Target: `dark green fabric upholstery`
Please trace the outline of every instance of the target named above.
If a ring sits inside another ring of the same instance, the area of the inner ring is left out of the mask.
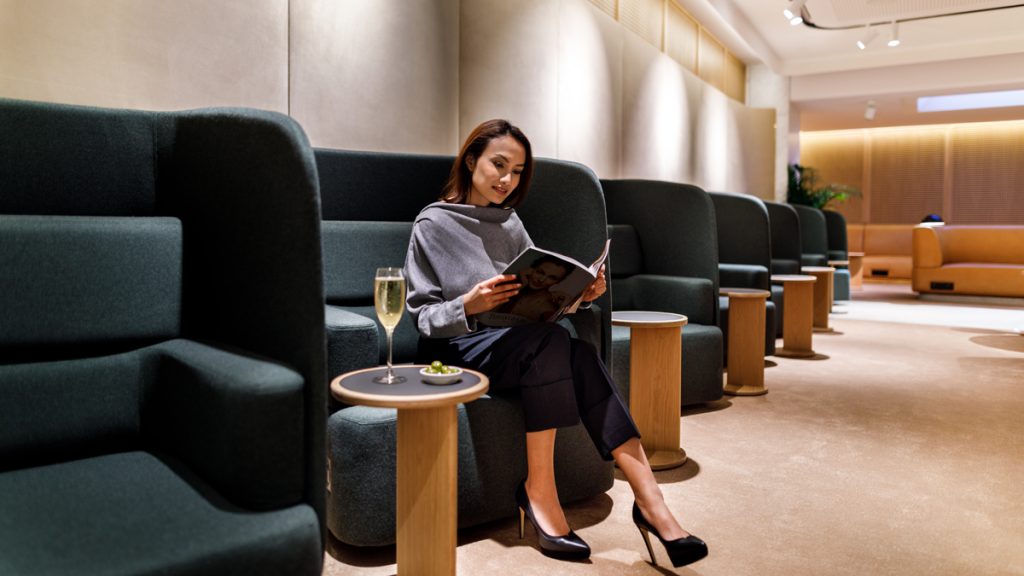
[[[771,274],[800,274],[802,251],[801,229],[798,215],[793,206],[776,202],[764,201],[765,206],[769,214],[769,220],[771,231]]]
[[[800,225],[796,210],[791,205],[776,202],[764,201],[765,206],[769,214],[769,221],[771,229],[771,271],[772,275],[789,274],[801,274],[802,246]],[[776,337],[782,337],[784,328],[784,293],[783,286],[773,286],[771,299],[776,308]]]
[[[848,259],[847,224],[845,217],[841,213],[831,210],[822,210],[825,217],[828,240],[828,258],[831,260],[844,260]]]
[[[827,256],[829,260],[848,260],[847,239],[847,227],[845,218],[841,213],[830,210],[823,210],[828,238],[828,251]],[[834,276],[834,297],[835,301],[849,300],[851,296],[851,282],[849,266],[837,266]]]
[[[180,220],[173,218],[138,218],[63,216],[22,216],[0,215],[0,290],[5,296],[0,302],[0,317],[4,320],[0,334],[0,361],[14,361],[62,354],[67,348],[87,346],[130,347],[139,343],[175,337],[180,330],[182,255],[182,233]]]
[[[804,266],[827,266],[828,239],[825,218],[821,210],[813,207],[800,205],[791,205],[797,212],[800,225],[801,244],[802,256],[801,261]]]
[[[251,575],[320,574],[319,521],[312,506],[298,505],[261,513],[237,507],[176,460],[151,452],[131,451],[0,473],[0,543],[0,574],[74,574]]]
[[[687,405],[718,400],[723,396],[723,337],[719,326],[719,278],[715,210],[708,194],[696,186],[667,182],[640,180],[602,180],[613,246],[618,245],[620,237],[626,239],[609,262],[614,306],[618,310],[637,309],[679,313],[688,316],[689,325],[683,330],[682,403]],[[629,372],[620,366],[628,362],[628,331],[616,330],[613,334],[613,353],[612,374],[620,388],[627,389]]]
[[[828,260],[833,259],[831,254],[828,224],[828,217],[825,211],[807,206],[794,205],[800,218],[802,244],[803,248],[802,263],[807,266],[828,266]],[[833,300],[848,300],[850,292],[850,278],[848,268],[837,268],[833,275]],[[845,259],[845,249],[840,257],[835,259]],[[845,220],[843,225],[843,236],[845,241]]]
[[[771,248],[771,231],[768,212],[763,202],[759,199],[750,195],[719,192],[708,192],[715,207],[719,248],[719,270],[721,286],[770,290]],[[765,355],[773,355],[775,350],[776,318],[776,307],[769,297],[766,301],[765,344]],[[724,336],[723,351],[728,357],[729,297],[720,297],[720,323]]]
[[[19,276],[0,289],[0,312],[21,305],[25,287],[54,282],[26,302],[42,311],[43,326],[3,324],[0,339],[0,510],[0,540],[18,547],[17,555],[0,555],[0,562],[28,562],[32,573],[319,574],[322,565],[325,489],[326,372],[318,183],[312,152],[299,126],[284,115],[243,109],[217,109],[161,113],[68,106],[0,99],[0,252],[5,264],[17,264]]]
[[[377,324],[373,304],[372,286],[375,267],[403,264],[413,221],[421,209],[438,198],[454,159],[449,157],[317,149],[316,154],[322,196],[330,376],[384,362],[384,334]],[[329,529],[339,540],[356,546],[390,545],[395,540],[394,443],[396,421],[394,410],[351,406],[334,412],[328,422],[330,468]],[[520,402],[513,394],[482,398],[459,408],[459,525],[470,526],[510,516],[515,510],[513,495],[515,485],[525,474],[525,437]],[[566,253],[583,261],[592,261],[604,247],[606,221],[599,183],[590,170],[577,164],[539,159],[528,198],[518,211],[534,241],[541,246]],[[613,483],[613,468],[602,460],[581,425],[558,431],[555,462],[563,501],[574,501],[606,492]],[[605,351],[610,350],[610,306],[607,297],[573,316],[570,330]],[[419,334],[408,317],[396,328],[394,358],[397,363],[413,361]],[[563,215],[573,213],[572,226],[567,226]]]

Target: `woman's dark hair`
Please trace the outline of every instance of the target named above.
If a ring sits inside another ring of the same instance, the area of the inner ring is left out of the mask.
[[[467,138],[452,167],[451,172],[440,197],[440,201],[463,204],[469,200],[472,184],[472,174],[467,165],[467,160],[471,158],[477,162],[491,140],[507,135],[512,137],[525,148],[525,163],[516,188],[500,206],[504,208],[515,208],[523,202],[529,187],[533,170],[533,158],[530,142],[520,129],[504,119],[492,119],[484,122],[475,128]]]

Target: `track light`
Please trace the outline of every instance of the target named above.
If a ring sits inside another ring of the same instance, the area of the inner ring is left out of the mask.
[[[856,45],[860,50],[865,50],[868,45],[876,38],[878,34],[878,30],[875,28],[871,28],[870,23],[865,26],[865,32],[861,39],[857,40]]]
[[[870,121],[874,120],[876,112],[876,104],[874,100],[868,100],[864,113],[864,119]]]
[[[803,21],[801,14],[802,9],[807,0],[792,0],[787,8],[783,10],[783,14],[792,26],[800,25]]]
[[[900,45],[899,32],[899,21],[893,21],[891,25],[891,35],[889,40],[887,44],[890,47],[896,47]]]

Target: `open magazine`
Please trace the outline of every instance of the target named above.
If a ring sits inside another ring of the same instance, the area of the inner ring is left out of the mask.
[[[516,275],[523,286],[516,296],[501,306],[477,316],[478,321],[489,326],[511,326],[535,322],[556,321],[568,314],[575,313],[582,302],[583,293],[597,278],[599,270],[608,258],[610,243],[608,239],[601,254],[589,267],[567,256],[532,246],[522,253],[504,270],[503,274]]]

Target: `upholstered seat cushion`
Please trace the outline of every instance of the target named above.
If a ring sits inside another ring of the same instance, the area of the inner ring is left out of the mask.
[[[132,451],[0,473],[0,541],[4,552],[0,556],[0,574],[248,574],[304,574],[319,572],[319,527],[314,509],[304,503],[269,512],[254,512],[237,508],[178,463],[147,452]]]

